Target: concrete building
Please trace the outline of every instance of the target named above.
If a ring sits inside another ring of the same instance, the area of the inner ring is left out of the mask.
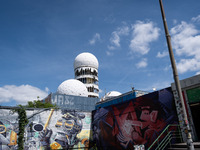
[[[96,105],[95,107],[96,109],[106,107],[112,105],[113,105],[127,101],[128,101],[137,97],[139,97],[143,95],[147,94],[149,93],[144,91],[138,90],[134,90],[121,94],[120,92],[114,91],[109,92],[101,99],[100,100]]]
[[[132,149],[148,149],[162,132],[165,129],[170,132],[174,130],[178,130],[177,126],[178,120],[176,113],[176,108],[174,107],[174,103],[173,94],[170,87],[165,89],[164,89],[150,93],[146,93],[141,91],[136,91],[136,90],[125,93],[118,96],[115,96],[104,101],[98,102],[96,105],[96,110],[92,111],[92,117],[93,119],[92,124],[93,138],[96,143],[97,149],[125,149],[123,150]],[[162,137],[155,143],[160,143],[162,140],[169,133],[164,133]],[[156,148],[154,144],[152,149]],[[172,124],[175,126],[170,126]]]
[[[189,122],[191,127],[193,139],[195,141],[199,141],[200,139],[200,127],[199,129],[200,123],[200,119],[198,115],[200,114],[200,75],[196,75],[196,76],[191,77],[180,81],[181,86],[182,90],[183,98],[185,103],[188,119]],[[179,119],[180,122],[179,122],[182,132],[182,134],[185,130],[185,128],[182,119],[183,119],[182,108],[181,103],[178,97],[175,85],[173,82],[171,85],[174,96],[177,112]],[[185,134],[183,134],[183,138],[186,139]]]
[[[85,111],[91,111],[95,109],[95,104],[101,100],[97,97],[99,97],[98,76],[98,66],[99,66],[97,58],[92,54],[87,52],[85,52],[80,54],[75,58],[74,63],[74,69],[75,79],[69,79],[62,82],[58,87],[56,92],[54,93],[48,94],[50,95],[43,100],[43,101],[48,102],[52,102],[50,103],[55,104],[61,108],[70,110]]]
[[[95,97],[88,97],[88,93],[86,86],[81,81],[74,79],[68,79],[70,80],[66,80],[59,85],[57,91],[57,92],[49,94],[50,95],[43,100],[43,101],[53,103],[51,104],[56,104],[59,108],[64,109],[80,111],[88,111],[90,112],[95,109],[95,105],[98,101],[99,103],[99,98]]]

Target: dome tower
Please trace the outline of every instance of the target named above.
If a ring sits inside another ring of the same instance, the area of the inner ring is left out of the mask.
[[[87,88],[88,92],[88,97],[97,97],[98,99],[99,95],[98,78],[98,61],[96,57],[93,54],[85,52],[80,54],[75,58],[74,63],[74,68],[75,78],[83,83],[84,83]]]

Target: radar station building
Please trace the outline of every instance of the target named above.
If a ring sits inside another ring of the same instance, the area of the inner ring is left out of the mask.
[[[100,101],[99,97],[98,76],[98,66],[99,66],[97,58],[92,54],[87,52],[86,52],[80,54],[75,58],[74,63],[74,69],[75,79],[69,79],[62,82],[58,87],[56,92],[54,93],[49,94],[43,101],[53,103],[51,104],[56,104],[58,107],[71,110],[86,111],[91,111],[95,109],[95,104]]]
[[[98,66],[99,66],[97,58],[92,54],[90,53],[86,53],[86,52],[78,55],[75,59],[74,63],[74,67],[75,79],[79,80],[80,81],[85,84],[86,87],[88,91],[88,97],[94,97],[98,98],[99,96],[98,78]]]

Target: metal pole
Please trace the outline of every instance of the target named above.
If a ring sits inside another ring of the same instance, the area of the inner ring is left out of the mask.
[[[186,135],[187,133],[187,146],[188,150],[194,150],[194,147],[191,135],[191,132],[190,127],[188,121],[188,117],[186,111],[186,106],[185,106],[182,94],[180,83],[177,70],[175,61],[173,52],[171,42],[171,38],[168,31],[167,22],[165,16],[164,10],[162,2],[162,0],[159,0],[160,4],[160,5],[162,16],[164,26],[166,37],[169,53],[172,67],[173,71],[174,80],[175,80],[176,89],[178,93],[178,95],[180,99],[182,106],[184,118],[184,122],[186,126],[187,131]]]

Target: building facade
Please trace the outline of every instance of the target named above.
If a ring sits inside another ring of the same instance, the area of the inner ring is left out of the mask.
[[[192,131],[192,137],[194,141],[199,141],[200,139],[200,127],[199,129],[200,123],[200,116],[199,118],[200,110],[200,75],[196,75],[196,76],[191,77],[180,81],[183,97],[185,105],[189,123]],[[188,139],[187,138],[185,134],[184,135],[186,128],[184,125],[182,120],[183,120],[182,108],[180,100],[179,100],[175,85],[173,82],[171,86],[173,91],[178,116],[179,118],[179,124],[180,124],[183,135],[184,140]]]
[[[64,109],[80,111],[90,111],[90,112],[95,109],[95,106],[97,102],[99,102],[100,99],[98,98],[90,97],[76,96],[72,95],[68,95],[56,93],[52,93],[42,101],[47,102],[48,102],[52,104],[56,104],[59,108]]]
[[[130,100],[143,95],[147,94],[149,93],[144,91],[138,90],[133,90],[126,93],[118,95],[120,96],[116,96],[106,97],[105,99],[98,102],[97,102],[95,107],[96,109],[100,108],[105,107],[116,104]]]

